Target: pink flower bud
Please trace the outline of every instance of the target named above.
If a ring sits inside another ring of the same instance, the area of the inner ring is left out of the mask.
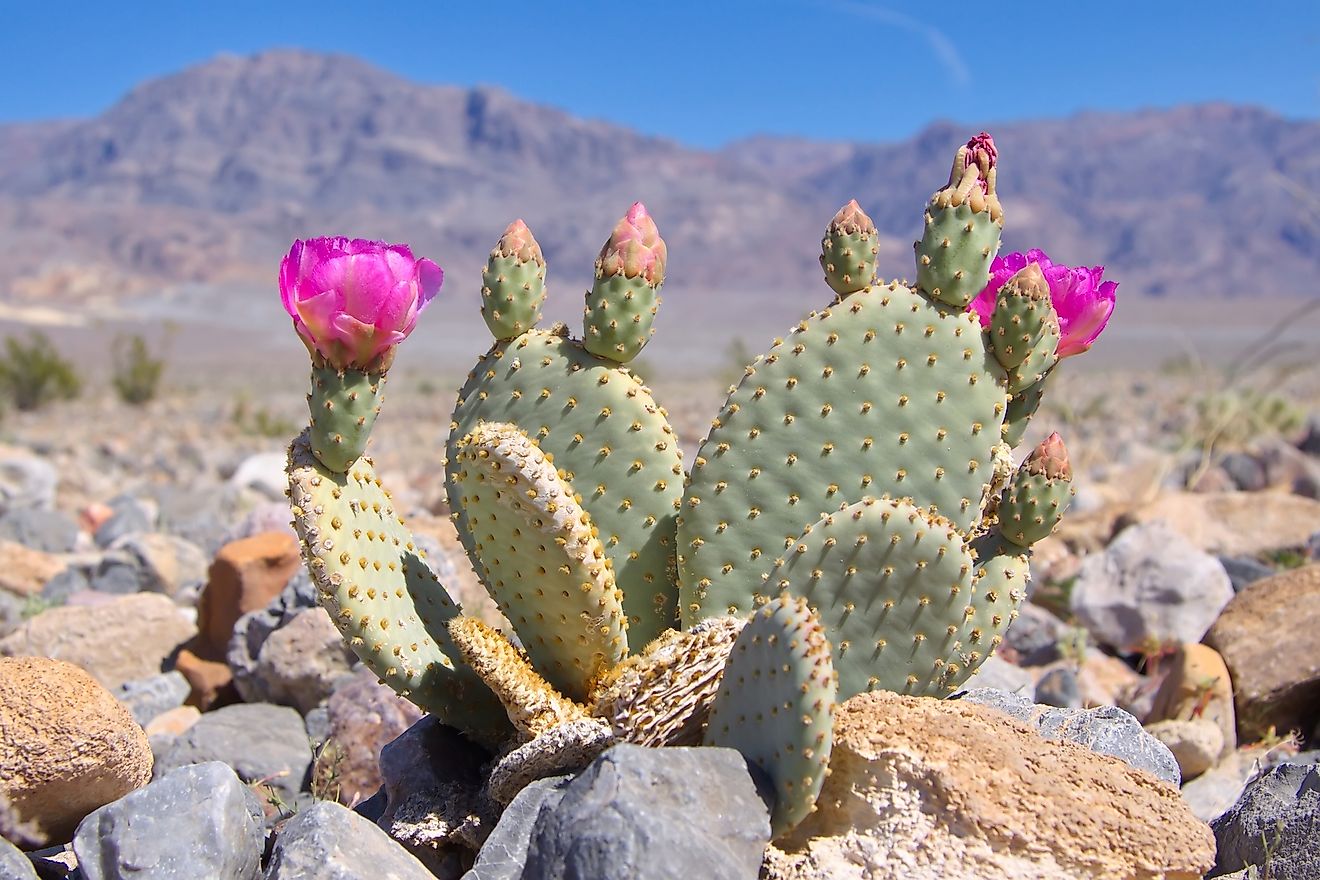
[[[597,276],[604,278],[620,274],[630,277],[643,276],[646,282],[653,286],[659,286],[663,281],[667,256],[667,248],[660,236],[656,225],[641,202],[636,202],[618,223],[600,252],[597,262]]]
[[[983,193],[988,191],[989,172],[994,168],[997,162],[997,149],[990,134],[986,132],[982,132],[968,141],[964,155],[964,168],[969,168],[974,165],[978,167],[979,175],[978,183]]]
[[[855,234],[869,235],[877,233],[875,225],[871,218],[862,210],[858,202],[854,198],[841,208],[831,221],[827,229],[828,234],[841,233],[846,235]]]
[[[1038,264],[1050,289],[1051,301],[1059,319],[1061,340],[1056,353],[1059,359],[1086,352],[1107,324],[1115,305],[1117,282],[1101,282],[1104,267],[1070,267],[1053,263],[1043,251],[1034,248],[1026,253],[1012,253],[995,257],[990,266],[990,282],[968,307],[979,315],[982,326],[988,326],[1001,287],[1014,275],[1029,263]]]
[[[1072,476],[1070,462],[1066,448],[1059,434],[1056,432],[1051,434],[1034,449],[1025,461],[1024,466],[1028,473],[1043,475],[1050,479],[1070,481]]]
[[[415,259],[407,245],[335,237],[295,241],[280,267],[279,282],[282,301],[304,343],[337,369],[380,367],[380,360],[412,332],[419,314],[441,287],[444,272],[429,259]]]
[[[522,219],[517,219],[508,225],[492,252],[492,256],[515,257],[519,263],[535,262],[542,267],[546,264],[539,244]]]

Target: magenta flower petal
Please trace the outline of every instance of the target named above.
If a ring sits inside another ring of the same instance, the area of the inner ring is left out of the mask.
[[[407,245],[337,237],[326,237],[294,242],[280,266],[279,282],[282,305],[293,319],[296,330],[319,355],[338,368],[369,368],[411,332],[422,309],[432,300],[443,282],[443,272],[433,261],[415,258]]]
[[[1056,354],[1062,358],[1086,352],[1104,328],[1113,312],[1118,282],[1101,282],[1103,267],[1070,267],[1055,263],[1040,249],[1031,249],[1026,254],[1014,253],[998,256],[991,263],[989,283],[968,307],[977,314],[982,326],[989,326],[999,291],[1006,281],[1029,263],[1039,264],[1051,293],[1051,300],[1059,319],[1061,338]]]

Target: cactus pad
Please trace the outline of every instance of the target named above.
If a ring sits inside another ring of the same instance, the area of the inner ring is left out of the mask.
[[[315,455],[326,468],[335,473],[344,473],[362,456],[379,411],[382,391],[385,379],[384,373],[350,369],[339,370],[318,356],[312,365],[311,390],[307,396],[310,415],[310,445]]]
[[[845,504],[867,497],[916,497],[966,533],[979,519],[982,500],[991,476],[993,447],[999,443],[1006,402],[1003,369],[987,349],[975,315],[949,309],[901,285],[862,290],[809,317],[751,367],[731,395],[695,460],[679,532],[683,622],[750,610],[751,591],[808,524]]]
[[[871,218],[864,213],[856,201],[852,200],[837,213],[829,225],[822,241],[821,265],[827,284],[837,293],[843,295],[859,291],[872,283],[878,250],[878,233]]]
[[[520,430],[511,424],[482,422],[458,442],[452,474],[487,589],[516,630],[535,666],[552,684],[574,699],[585,699],[592,682],[627,654],[626,625],[613,573],[590,518],[545,454]]]
[[[970,619],[982,599],[974,589],[974,562],[960,533],[946,520],[934,517],[906,501],[867,500],[846,507],[812,525],[786,554],[763,588],[770,594],[784,588],[807,599],[816,610],[833,646],[841,700],[876,688],[916,696],[946,696],[971,674]]]
[[[771,817],[772,834],[777,837],[792,829],[812,811],[826,774],[832,745],[832,713],[838,683],[831,662],[830,643],[805,600],[784,595],[767,603],[752,616],[734,643],[724,675],[709,714],[704,744],[734,748],[768,775],[775,786],[776,798]]]
[[[425,563],[367,458],[356,461],[349,473],[333,473],[314,457],[305,431],[290,447],[288,472],[294,523],[317,594],[344,638],[368,667],[403,696],[490,746],[507,737],[510,729],[497,700],[473,672],[459,662],[446,626],[459,611]]]
[[[673,571],[674,523],[683,487],[682,456],[667,418],[648,390],[624,368],[596,358],[560,331],[533,330],[511,341],[498,343],[480,360],[461,391],[446,449],[449,500],[465,547],[476,563],[474,533],[463,511],[457,478],[459,441],[483,421],[512,423],[534,440],[559,471],[559,477],[581,497],[607,556],[613,561],[616,584],[623,591],[631,644],[639,648],[674,624],[676,596]]]
[[[482,277],[482,315],[493,336],[500,340],[509,340],[535,327],[541,316],[541,308],[545,298],[545,262],[538,243],[520,219],[510,224],[491,253]]]

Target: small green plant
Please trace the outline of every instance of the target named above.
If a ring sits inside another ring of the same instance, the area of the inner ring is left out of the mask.
[[[4,356],[0,361],[0,380],[4,393],[21,412],[35,410],[53,401],[75,399],[80,392],[82,384],[72,363],[62,357],[48,337],[39,332],[33,332],[26,343],[12,336],[6,339]]]
[[[135,334],[130,337],[120,336],[116,338],[113,350],[112,383],[120,399],[126,403],[137,407],[155,399],[165,364],[162,358],[153,357],[142,335]]]
[[[321,800],[339,802],[341,791],[340,773],[341,767],[347,756],[345,750],[333,739],[328,739],[319,749],[313,765],[313,771],[310,783],[311,794],[317,800]]]

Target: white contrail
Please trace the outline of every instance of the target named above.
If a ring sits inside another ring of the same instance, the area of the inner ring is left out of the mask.
[[[898,27],[913,33],[927,41],[933,54],[954,84],[960,87],[968,86],[971,81],[970,72],[955,44],[940,30],[904,13],[858,0],[831,0],[827,4],[840,11]]]

